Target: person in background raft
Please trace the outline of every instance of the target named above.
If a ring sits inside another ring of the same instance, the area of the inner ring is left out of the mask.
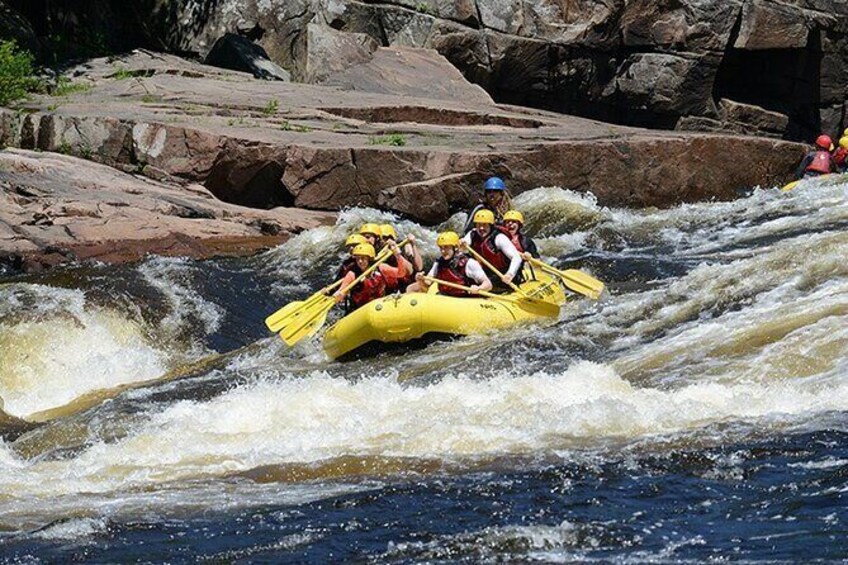
[[[497,224],[502,224],[503,214],[512,207],[510,197],[504,181],[498,177],[490,177],[484,184],[484,197],[477,206],[473,209],[469,215],[463,230],[466,234],[472,230],[474,222],[473,219],[475,214],[479,211],[485,209],[491,210],[494,214],[495,218]]]
[[[833,154],[833,159],[834,167],[838,173],[843,173],[848,172],[848,135],[844,135],[839,141],[839,146]]]
[[[524,222],[523,214],[517,210],[509,210],[504,215],[504,227],[502,231],[508,236],[515,247],[523,256],[526,252],[532,256],[538,258],[539,254],[536,246],[533,240],[524,234],[522,230]]]
[[[458,297],[469,297],[480,291],[489,291],[492,287],[492,283],[485,273],[482,267],[477,261],[458,251],[460,240],[459,236],[455,232],[449,231],[438,234],[436,243],[442,256],[433,265],[428,273],[429,277],[469,287],[471,292],[442,285],[439,288],[440,294]],[[416,276],[416,282],[407,287],[407,292],[426,292],[431,284],[424,279],[424,275],[419,272]]]
[[[480,210],[473,216],[474,229],[463,237],[460,242],[460,249],[469,246],[503,275],[499,276],[495,273],[488,273],[493,279],[496,290],[505,290],[510,282],[518,285],[522,280],[521,274],[522,258],[508,236],[495,227],[495,218],[493,212],[489,210]]]
[[[816,147],[805,156],[796,171],[796,179],[807,178],[833,173],[834,169],[833,159],[831,153],[833,149],[833,144],[830,137],[823,134],[816,139]]]
[[[337,303],[343,301],[348,294],[350,298],[347,304],[348,313],[372,301],[385,296],[388,283],[396,284],[397,279],[403,275],[403,271],[398,268],[382,263],[367,277],[352,288],[346,288],[367,269],[376,256],[374,248],[371,244],[365,243],[356,246],[352,253],[356,261],[352,269],[343,277],[340,290],[333,294]],[[389,242],[388,245],[397,259],[401,260],[399,247],[393,242]]]
[[[359,234],[353,234],[348,236],[345,242],[345,246],[350,254],[349,257],[345,258],[339,268],[333,281],[341,279],[352,269],[356,262],[355,258],[353,255],[353,251],[356,246],[363,243],[367,243],[365,237]]]

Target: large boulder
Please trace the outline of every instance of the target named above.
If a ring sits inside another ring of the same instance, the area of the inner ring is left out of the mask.
[[[289,81],[291,77],[290,73],[270,60],[262,47],[241,36],[230,33],[226,33],[216,41],[205,59],[204,64],[251,73],[255,77],[260,79]]]

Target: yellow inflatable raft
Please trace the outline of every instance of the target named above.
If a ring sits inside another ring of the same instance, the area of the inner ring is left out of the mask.
[[[373,341],[388,343],[407,342],[429,334],[469,335],[500,328],[543,317],[538,308],[529,307],[520,300],[516,300],[520,295],[512,293],[495,298],[461,298],[432,293],[415,293],[388,296],[372,302],[346,316],[333,325],[324,335],[323,348],[333,360]],[[557,279],[537,271],[535,280],[530,280],[519,285],[523,291],[534,298],[558,306],[565,302],[565,294]]]

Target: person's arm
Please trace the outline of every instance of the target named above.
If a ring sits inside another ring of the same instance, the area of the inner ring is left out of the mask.
[[[814,153],[808,153],[804,158],[796,171],[795,176],[798,179],[802,178],[807,168],[811,162],[814,157]]]
[[[482,204],[477,204],[472,210],[468,216],[465,224],[463,230],[463,234],[468,234],[474,226],[473,220],[475,213],[485,206]]]
[[[411,259],[411,263],[413,270],[412,272],[416,273],[422,271],[424,267],[423,259],[414,240],[413,240],[405,246],[407,259]]]
[[[510,261],[509,267],[504,276],[511,281],[515,276],[521,267],[522,259],[518,251],[507,236],[503,234],[498,234],[495,238],[495,245]]]
[[[460,248],[466,247],[470,247],[472,242],[472,237],[471,232],[467,232],[460,240]]]
[[[340,288],[334,295],[334,297],[337,303],[343,301],[347,293],[349,285],[356,279],[356,275],[353,271],[349,271],[343,278],[341,283]]]
[[[416,281],[419,285],[422,291],[425,292],[427,291],[431,283],[424,279],[424,275],[420,272],[416,276]],[[435,278],[438,270],[438,265],[436,261],[434,263],[429,271],[426,276],[431,278]]]
[[[486,274],[480,263],[473,259],[468,259],[465,268],[465,273],[467,277],[475,281],[476,285],[472,285],[470,288],[476,292],[480,290],[487,291],[491,290],[492,286],[491,280],[489,278]]]

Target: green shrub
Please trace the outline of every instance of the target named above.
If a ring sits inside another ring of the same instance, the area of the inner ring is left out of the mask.
[[[376,137],[369,137],[368,142],[369,145],[380,145],[405,146],[407,142],[405,135],[398,133],[394,133]]]
[[[279,108],[279,102],[275,99],[270,100],[262,110],[265,115],[272,115],[276,114]]]
[[[124,80],[132,78],[137,75],[136,73],[120,65],[117,69],[110,77],[116,80]]]
[[[11,102],[25,97],[28,91],[38,88],[40,81],[33,74],[33,56],[27,51],[18,48],[14,40],[9,41],[0,41],[0,105],[5,106]]]
[[[57,85],[50,94],[57,96],[66,96],[78,92],[85,92],[91,88],[91,84],[83,82],[79,82],[75,83],[66,77],[60,77]]]

